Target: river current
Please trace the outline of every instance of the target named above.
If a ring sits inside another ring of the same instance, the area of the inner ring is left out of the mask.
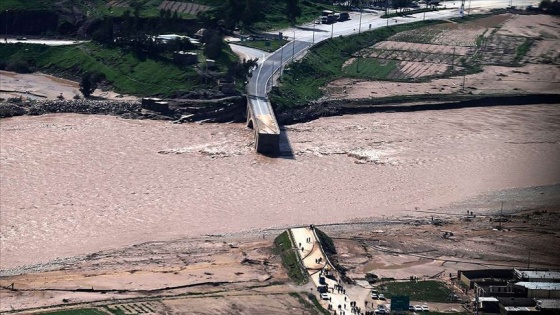
[[[413,216],[430,209],[452,214],[465,211],[451,205],[480,195],[505,189],[558,184],[560,180],[560,107],[556,105],[528,105],[401,113],[384,113],[331,117],[285,127],[281,157],[272,158],[256,154],[253,148],[253,133],[241,124],[173,124],[168,122],[129,120],[114,117],[65,114],[20,117],[0,120],[0,243],[1,249],[0,270],[149,241],[162,241],[186,237],[228,233],[305,224],[315,224]],[[489,204],[487,209],[497,209],[500,204]]]

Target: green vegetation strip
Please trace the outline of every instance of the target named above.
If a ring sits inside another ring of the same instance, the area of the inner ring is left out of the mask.
[[[350,65],[344,68],[344,73],[351,77],[355,77],[375,79],[383,80],[388,79],[390,74],[397,69],[397,61],[393,60],[383,60],[381,63],[379,59],[371,58],[357,58],[352,61]]]
[[[304,274],[300,265],[295,248],[291,241],[291,240],[287,230],[274,239],[275,253],[281,255],[283,265],[287,269],[288,275],[292,281],[293,281],[297,284],[304,284],[307,280],[307,274]]]
[[[0,44],[0,62],[3,69],[11,70],[10,66],[15,67],[14,71],[25,72],[25,67],[29,71],[37,69],[64,77],[79,78],[85,72],[93,72],[102,74],[106,80],[118,93],[131,94],[141,96],[155,95],[168,96],[176,92],[187,92],[214,82],[207,82],[199,76],[192,66],[181,66],[174,64],[170,59],[158,56],[153,57],[136,53],[123,49],[107,47],[93,43],[87,43],[73,46],[54,46],[23,44]],[[223,55],[223,60],[218,60],[222,64],[232,62],[236,57],[230,51]]]
[[[437,281],[410,281],[406,282],[394,282],[386,284],[383,293],[389,298],[394,295],[408,295],[412,301],[433,302],[438,302],[440,303],[449,302],[449,297],[451,292],[444,283]]]
[[[523,57],[527,54],[531,47],[533,43],[533,39],[529,38],[526,38],[523,44],[522,44],[517,48],[516,52],[516,56],[514,57],[514,61],[515,63],[519,63]]]
[[[275,87],[270,95],[273,106],[278,110],[305,106],[311,101],[319,98],[323,95],[321,88],[331,81],[348,75],[342,71],[343,64],[361,49],[369,47],[388,38],[397,33],[425,26],[445,23],[442,21],[425,21],[416,23],[404,24],[390,27],[386,27],[346,37],[333,38],[322,42],[310,49],[309,53],[300,61],[292,64],[290,68],[285,70],[280,89]],[[356,71],[355,76],[367,78],[367,74],[374,70],[369,70],[363,74]]]

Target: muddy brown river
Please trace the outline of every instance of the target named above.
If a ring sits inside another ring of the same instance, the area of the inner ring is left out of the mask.
[[[220,234],[313,223],[317,224],[410,216],[429,209],[451,214],[462,214],[465,210],[451,205],[485,194],[505,189],[558,184],[560,180],[560,107],[556,105],[529,105],[402,113],[385,113],[324,118],[306,123],[286,126],[282,157],[271,158],[255,154],[252,145],[252,133],[241,124],[172,124],[168,122],[127,120],[114,117],[64,114],[0,119],[0,244],[1,248],[0,269],[4,270],[27,264],[41,263],[60,257],[68,257],[150,241],[161,241],[208,234]],[[495,210],[501,204],[493,203],[486,208]]]

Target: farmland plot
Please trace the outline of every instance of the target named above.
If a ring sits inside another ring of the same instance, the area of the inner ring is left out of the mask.
[[[470,66],[474,67],[480,65],[519,65],[522,61],[533,60],[537,62],[545,60],[549,63],[555,63],[560,59],[558,35],[558,31],[553,21],[546,22],[549,28],[545,28],[546,36],[551,39],[546,43],[537,42],[538,46],[533,45],[534,40],[527,37],[531,32],[531,22],[518,23],[519,16],[508,14],[502,14],[462,23],[446,23],[407,31],[396,34],[385,41],[378,43],[355,54],[352,59],[344,65],[343,71],[352,76],[363,77],[381,80],[414,81],[421,79],[441,77],[456,74]],[[512,26],[513,30],[501,30],[504,25]],[[391,64],[395,68],[387,71],[386,64]],[[376,65],[384,69],[375,69]],[[518,24],[528,29],[520,28]]]

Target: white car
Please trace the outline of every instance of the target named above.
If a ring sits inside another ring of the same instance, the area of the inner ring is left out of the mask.
[[[383,294],[379,294],[378,299],[381,300],[385,300],[386,299],[384,295]]]
[[[327,293],[321,293],[320,296],[322,300],[329,300],[329,297]]]
[[[414,311],[417,312],[418,312],[422,311],[422,307],[419,305],[415,305],[414,307]]]
[[[378,299],[378,295],[375,293],[371,293],[371,298],[374,299]]]
[[[429,310],[429,309],[428,305],[425,304],[421,306],[422,311],[428,312]]]

